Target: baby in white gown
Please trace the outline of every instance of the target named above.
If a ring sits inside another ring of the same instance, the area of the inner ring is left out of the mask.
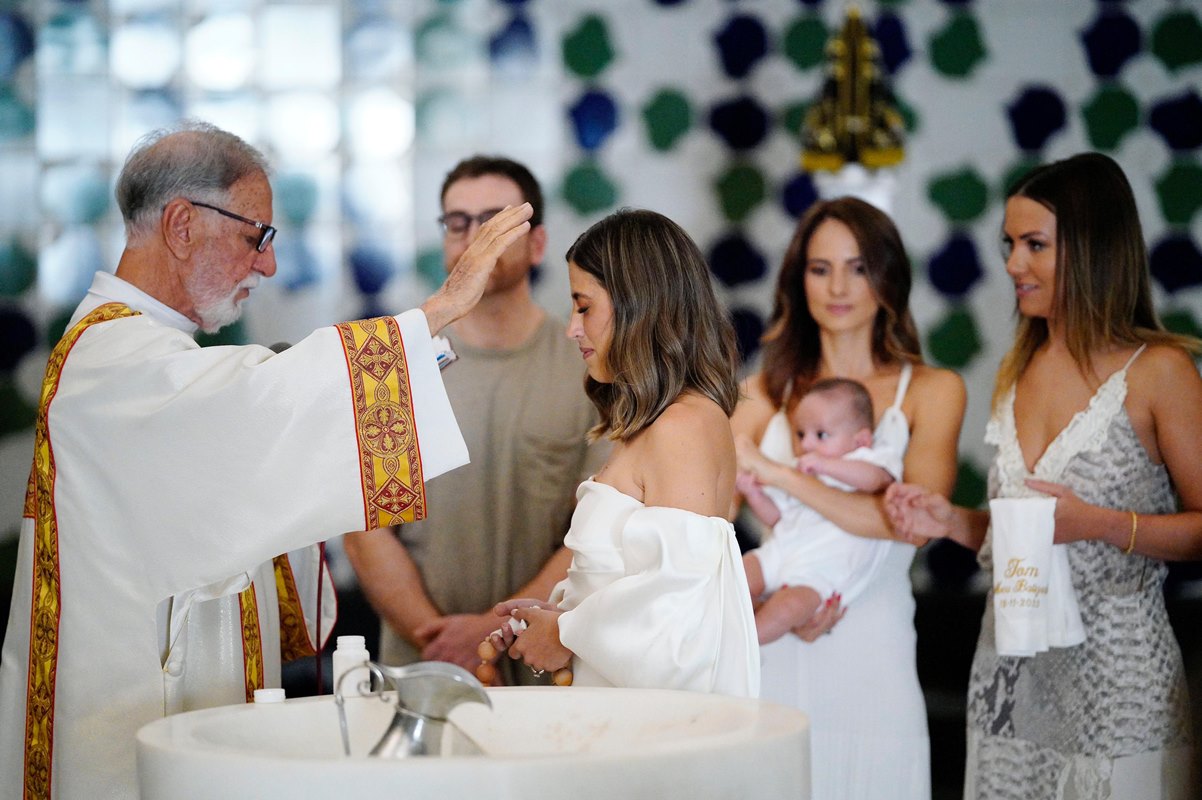
[[[752,473],[741,473],[736,483],[752,509],[764,523],[773,526],[772,536],[763,546],[744,555],[743,562],[753,600],[769,595],[755,613],[760,644],[775,641],[793,628],[808,621],[826,599],[836,595],[847,604],[865,587],[886,552],[881,542],[851,535],[781,489],[761,486]],[[847,491],[878,492],[901,476],[902,454],[884,445],[874,447],[872,401],[862,384],[846,379],[827,379],[812,385],[788,416],[793,432],[793,449],[799,471],[815,475],[826,484]]]

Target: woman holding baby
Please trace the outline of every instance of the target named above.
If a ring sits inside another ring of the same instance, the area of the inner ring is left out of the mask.
[[[879,494],[849,493],[795,469],[788,414],[812,384],[833,377],[861,382],[871,398],[877,422],[874,446],[891,447],[901,456],[904,480],[946,498],[956,480],[958,438],[965,407],[965,385],[955,373],[923,365],[916,328],[908,308],[911,279],[909,263],[896,227],[882,211],[854,197],[816,203],[799,222],[781,268],[771,325],[766,336],[761,371],[746,382],[743,398],[732,419],[741,470],[751,472],[761,484],[788,492],[850,535],[884,542],[885,552],[869,582],[838,622],[838,599],[811,624],[764,647],[762,697],[799,708],[810,716],[812,786],[815,799],[866,797],[924,800],[930,796],[929,749],[925,708],[916,672],[914,603],[909,576],[915,546],[895,540]]]
[[[1014,283],[1019,318],[1013,346],[999,368],[986,440],[998,448],[989,486],[991,498],[1054,496],[1054,541],[1066,545],[1069,567],[1086,641],[1028,657],[998,656],[990,596],[970,678],[965,797],[1002,797],[1018,790],[1024,798],[1059,800],[1071,798],[1186,798],[1190,793],[1188,701],[1180,650],[1169,626],[1162,590],[1167,560],[1202,558],[1202,381],[1192,357],[1197,341],[1165,332],[1153,309],[1146,252],[1132,191],[1120,168],[1109,157],[1090,153],[1042,166],[1021,178],[1008,194],[1003,229],[1007,273]],[[988,512],[957,508],[927,488],[895,483],[887,492],[889,515],[902,535],[948,537],[979,552],[983,567],[991,570],[992,552]]]

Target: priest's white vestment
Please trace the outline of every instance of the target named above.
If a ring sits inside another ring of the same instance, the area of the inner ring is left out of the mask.
[[[101,272],[48,361],[35,434],[35,451],[21,532],[13,599],[0,670],[0,797],[104,798],[136,796],[135,731],[168,712],[168,679],[157,609],[170,596],[222,583],[278,555],[341,534],[424,517],[424,481],[466,462],[468,457],[439,376],[427,323],[421,311],[322,328],[279,355],[259,346],[200,348],[188,320],[117,277]]]
[[[232,578],[173,596],[159,605],[159,634],[162,642],[164,679],[164,707],[167,714],[252,701],[256,689],[282,687],[282,663],[316,654],[319,645],[325,645],[337,619],[337,596],[328,568],[320,568],[321,560],[317,544],[272,559]]]

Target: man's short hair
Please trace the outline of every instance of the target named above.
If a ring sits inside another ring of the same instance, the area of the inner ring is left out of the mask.
[[[176,125],[154,131],[139,140],[127,157],[117,182],[115,193],[126,226],[127,238],[131,240],[146,234],[154,227],[167,203],[180,197],[218,203],[225,201],[230,187],[241,179],[256,174],[268,175],[267,161],[260,152],[237,136],[208,123],[186,119]]]
[[[488,175],[498,175],[512,180],[518,187],[525,201],[530,203],[533,211],[530,223],[532,228],[542,224],[544,203],[541,188],[532,173],[523,164],[501,156],[475,155],[460,162],[448,173],[442,185],[440,196],[440,200],[445,200],[445,196],[451,185],[460,180],[470,178],[476,178]]]

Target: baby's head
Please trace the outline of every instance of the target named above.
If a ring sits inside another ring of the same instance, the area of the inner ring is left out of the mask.
[[[790,413],[789,418],[794,433],[793,448],[795,456],[813,453],[828,457],[840,457],[860,447],[872,445],[874,414],[871,397],[860,382],[841,378],[819,380],[810,387]]]

